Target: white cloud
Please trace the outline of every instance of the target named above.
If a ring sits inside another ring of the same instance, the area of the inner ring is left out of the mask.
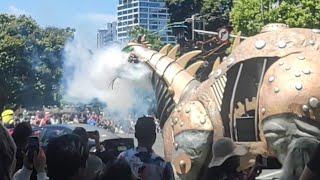
[[[23,15],[30,15],[30,13],[25,10],[21,9],[18,8],[14,6],[10,6],[7,11],[8,14],[11,14],[16,16]]]

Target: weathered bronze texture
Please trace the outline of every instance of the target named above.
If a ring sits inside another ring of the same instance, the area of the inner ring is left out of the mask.
[[[219,57],[214,65],[212,72],[207,80],[201,83],[194,77],[196,72],[203,62],[195,64],[186,70],[187,63],[199,54],[199,51],[189,52],[176,60],[176,54],[179,46],[176,46],[168,53],[169,46],[166,46],[158,53],[149,49],[143,44],[133,42],[128,45],[135,47],[133,53],[140,61],[148,64],[162,79],[170,91],[175,104],[164,106],[169,107],[176,106],[165,122],[163,128],[164,150],[166,159],[173,163],[178,174],[188,175],[188,173],[201,173],[196,168],[207,165],[205,160],[211,156],[211,143],[226,135],[226,130],[236,142],[238,140],[237,119],[246,115],[248,111],[255,111],[253,120],[255,125],[255,142],[248,142],[244,144],[249,148],[249,153],[242,160],[243,164],[241,168],[245,169],[250,166],[256,155],[272,156],[276,153],[268,144],[263,132],[263,122],[276,116],[286,114],[292,114],[302,119],[306,118],[315,122],[320,122],[320,64],[318,59],[320,55],[319,45],[320,35],[315,31],[310,29],[290,28],[283,24],[270,24],[263,28],[261,33],[240,42],[241,33],[239,33],[230,55],[221,62]],[[257,64],[263,64],[258,80],[256,94],[250,97],[243,98],[241,102],[235,101],[238,83],[241,76],[242,67],[247,63],[253,61]],[[198,133],[201,146],[196,146],[204,149],[193,149],[192,143],[175,139],[189,133]],[[226,75],[235,67],[239,68],[234,77],[230,78]],[[228,81],[234,82],[233,87],[226,89]],[[225,93],[230,94],[230,97],[225,97]],[[209,145],[205,147],[202,142]]]

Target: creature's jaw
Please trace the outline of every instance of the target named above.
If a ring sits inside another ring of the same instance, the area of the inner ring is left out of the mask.
[[[270,149],[282,164],[284,163],[288,152],[290,151],[291,145],[293,145],[297,139],[304,138],[309,138],[319,140],[320,135],[319,124],[320,123],[310,120],[302,119],[295,115],[291,114],[283,114],[281,115],[273,116],[267,119],[262,122],[262,130],[267,141],[269,149]],[[317,123],[316,126],[312,124]]]

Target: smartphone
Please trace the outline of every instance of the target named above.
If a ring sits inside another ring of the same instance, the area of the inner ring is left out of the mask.
[[[34,156],[35,151],[38,155],[40,147],[39,138],[35,136],[30,136],[32,137],[29,137],[28,153],[28,160],[32,162],[34,157]]]

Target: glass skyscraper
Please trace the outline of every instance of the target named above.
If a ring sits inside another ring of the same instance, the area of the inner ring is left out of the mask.
[[[165,27],[169,21],[169,17],[165,2],[165,0],[119,0],[119,4],[117,8],[117,15],[118,19],[117,34],[119,41],[127,41],[131,39],[128,36],[128,31],[133,27],[138,25],[152,32],[156,32],[160,34],[162,43],[175,43],[175,37],[171,35],[173,33]]]

